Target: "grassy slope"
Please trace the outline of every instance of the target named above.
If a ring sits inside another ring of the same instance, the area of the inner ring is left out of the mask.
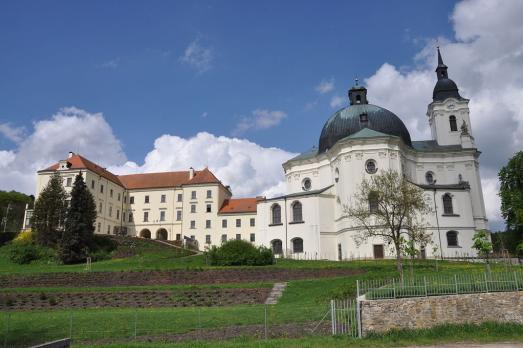
[[[114,309],[63,310],[0,313],[0,342],[3,342],[8,318],[10,329],[9,342],[13,344],[35,343],[35,337],[49,339],[53,339],[69,336],[71,324],[73,337],[78,340],[108,337],[128,337],[134,335],[135,323],[138,335],[180,332],[187,332],[198,327],[207,328],[235,325],[262,324],[264,319],[264,309],[262,305],[219,307],[212,308]],[[313,268],[317,269],[332,268],[363,269],[366,273],[350,277],[315,279],[289,282],[288,287],[278,305],[269,308],[269,324],[305,321],[319,321],[328,310],[328,301],[334,297],[347,297],[355,295],[355,279],[375,279],[397,277],[394,261],[360,261],[348,262],[279,260],[276,264],[267,268]],[[139,254],[130,258],[93,263],[93,271],[161,269],[178,269],[211,268],[206,266],[204,256],[181,257],[171,248],[155,244],[141,247]],[[11,273],[70,272],[83,270],[83,265],[72,266],[35,264],[31,265],[13,265],[2,255],[0,250],[0,272]],[[483,265],[457,262],[438,262],[438,274],[481,272],[485,269]],[[87,291],[106,291],[153,289],[182,289],[186,286],[165,286],[92,288]],[[436,270],[435,261],[417,261],[414,266],[415,275],[433,274]],[[74,291],[74,284],[67,288],[43,288],[31,289],[38,291]],[[318,342],[337,344],[335,339],[321,338]],[[269,286],[265,284],[238,285],[240,286]],[[295,340],[297,346],[302,346],[303,340]],[[503,266],[493,266],[494,271]],[[277,339],[274,344],[279,345]]]

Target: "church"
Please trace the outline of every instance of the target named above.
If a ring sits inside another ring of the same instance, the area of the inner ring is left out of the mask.
[[[430,140],[413,141],[406,126],[399,117],[387,109],[371,104],[372,92],[357,83],[348,92],[349,105],[335,112],[326,122],[320,134],[318,146],[283,163],[287,194],[277,197],[232,198],[232,189],[220,181],[209,169],[125,175],[116,175],[79,155],[70,153],[68,157],[38,172],[36,198],[54,173],[59,172],[69,193],[75,175],[82,174],[95,199],[98,214],[95,226],[95,233],[127,235],[164,240],[191,240],[201,251],[231,239],[242,239],[271,248],[276,255],[300,259],[318,259],[341,260],[357,258],[388,258],[394,256],[390,246],[377,237],[362,244],[356,243],[355,238],[362,230],[345,214],[344,207],[349,206],[363,179],[368,179],[381,171],[394,170],[424,190],[432,205],[433,214],[426,216],[427,230],[432,239],[431,246],[418,245],[421,257],[460,257],[477,255],[472,247],[474,234],[479,230],[488,229],[479,170],[479,152],[472,136],[468,99],[462,97],[455,82],[449,78],[447,68],[438,49],[437,81],[433,93],[433,99],[426,111],[432,136]]]
[[[258,202],[257,211],[258,233],[266,245],[270,245],[276,253],[305,258],[339,260],[358,258],[384,258],[393,256],[391,245],[387,245],[379,238],[368,240],[362,244],[357,244],[354,238],[362,229],[346,216],[344,207],[349,206],[363,179],[367,179],[383,170],[393,170],[401,173],[411,182],[423,189],[432,203],[433,215],[426,217],[427,226],[426,231],[432,235],[432,246],[417,246],[422,257],[441,257],[474,256],[473,237],[477,230],[488,229],[479,170],[479,152],[475,144],[470,125],[469,100],[461,96],[455,82],[450,78],[438,47],[437,81],[433,91],[433,99],[427,109],[427,117],[432,136],[430,140],[413,141],[406,126],[399,117],[389,110],[369,103],[373,93],[357,83],[348,91],[349,105],[335,112],[326,122],[320,134],[318,146],[283,163],[287,194]]]

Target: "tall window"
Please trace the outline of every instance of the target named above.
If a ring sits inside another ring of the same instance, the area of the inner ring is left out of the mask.
[[[211,197],[212,199],[212,192],[211,190],[207,190],[206,194],[206,198],[210,199]]]
[[[444,214],[447,215],[452,215],[453,213],[453,207],[452,198],[450,194],[446,193],[447,194],[444,194],[442,199],[443,201],[443,206]]]
[[[369,212],[372,213],[377,213],[378,211],[378,196],[376,192],[371,192],[368,197],[369,205]]]
[[[255,242],[255,233],[251,233],[250,236],[250,242]]]
[[[176,219],[177,221],[181,221],[182,217],[182,212],[181,210],[177,210],[177,214]]]
[[[93,179],[91,182],[91,188],[94,189],[95,187],[95,182]]]
[[[207,229],[211,228],[211,220],[206,220],[206,228],[209,228]]]
[[[227,228],[227,220],[226,219],[222,219],[222,228]]]
[[[196,221],[192,220],[190,222],[190,227],[191,229],[195,229],[196,227],[195,222]]]
[[[211,244],[211,236],[210,235],[206,235],[206,244]]]
[[[112,217],[112,206],[109,206],[109,217]]]
[[[183,198],[182,194],[177,194],[177,200],[178,202],[182,202],[182,196]]]
[[[303,239],[301,238],[294,238],[292,241],[293,252],[295,253],[299,253],[303,252]]]
[[[144,199],[144,203],[149,203],[149,197],[147,194]]]
[[[99,221],[97,228],[98,233],[102,232],[101,231],[101,224]]]
[[[274,204],[271,209],[272,217],[272,224],[281,224],[281,206],[278,204]]]
[[[103,193],[104,189],[104,185],[100,185],[100,193]]]
[[[72,186],[72,178],[70,177],[66,179],[66,186],[68,187]]]
[[[133,213],[131,212],[129,212],[128,221],[129,223],[133,222]]]
[[[224,243],[227,241],[227,236],[226,234],[222,234],[221,238],[221,242]]]
[[[456,117],[453,115],[452,114],[449,118],[450,130],[453,131],[457,131],[457,124]]]
[[[110,189],[110,198],[114,197],[113,196],[113,189]]]
[[[250,225],[251,227],[255,227],[255,218],[250,218]]]
[[[192,204],[194,205],[191,205],[191,213],[196,213],[196,205]]]
[[[120,213],[119,209],[117,209],[116,214],[116,219],[119,219]]]
[[[292,210],[293,222],[301,222],[303,221],[302,216],[302,204],[298,201],[297,201],[292,204]]]
[[[134,196],[130,196],[129,200],[130,202],[130,204],[134,204]]]
[[[163,210],[161,211],[160,212],[160,221],[165,221],[165,211]]]
[[[207,204],[206,207],[206,212],[209,213],[212,211],[211,204]]]
[[[122,194],[118,193],[117,198],[118,201],[120,201],[121,197],[121,195]]]
[[[99,204],[99,213],[102,213],[103,209],[103,204],[101,201]]]
[[[166,196],[167,195],[163,194],[161,196],[161,203],[165,203],[166,201]]]
[[[148,222],[149,212],[145,211],[147,212],[144,212],[143,220],[144,222]]]
[[[196,191],[192,191],[191,194],[191,199],[194,199],[192,200],[196,199]]]
[[[446,235],[447,237],[447,245],[450,247],[457,247],[458,245],[458,233],[455,231],[448,231]]]
[[[236,227],[241,227],[241,219],[236,219]]]

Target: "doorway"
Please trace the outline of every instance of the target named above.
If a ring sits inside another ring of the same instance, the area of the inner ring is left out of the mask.
[[[373,245],[374,258],[377,259],[383,259],[384,257],[384,246],[382,245]]]

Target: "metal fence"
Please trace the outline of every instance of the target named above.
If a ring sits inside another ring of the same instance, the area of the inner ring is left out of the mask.
[[[348,299],[346,300],[331,300],[331,308],[330,312],[331,316],[331,329],[333,335],[347,335],[353,337],[361,337],[361,332],[359,302],[353,299]]]
[[[294,338],[310,336],[331,335],[330,308],[329,303],[304,305],[281,304],[275,305],[242,305],[227,307],[144,308],[140,309],[124,308],[109,308],[74,310],[57,310],[5,311],[0,313],[0,347],[26,347],[63,338],[71,338],[73,343],[80,343],[88,346],[103,343],[160,342],[168,342],[233,339],[239,337],[248,337],[254,340],[263,340],[273,338]]]
[[[382,280],[369,280],[357,281],[357,294],[358,298],[364,295],[367,300],[431,296],[458,294],[479,293],[517,291],[523,290],[523,271],[519,270],[510,272],[498,272],[472,273],[448,275],[440,275],[432,276],[395,278]]]

